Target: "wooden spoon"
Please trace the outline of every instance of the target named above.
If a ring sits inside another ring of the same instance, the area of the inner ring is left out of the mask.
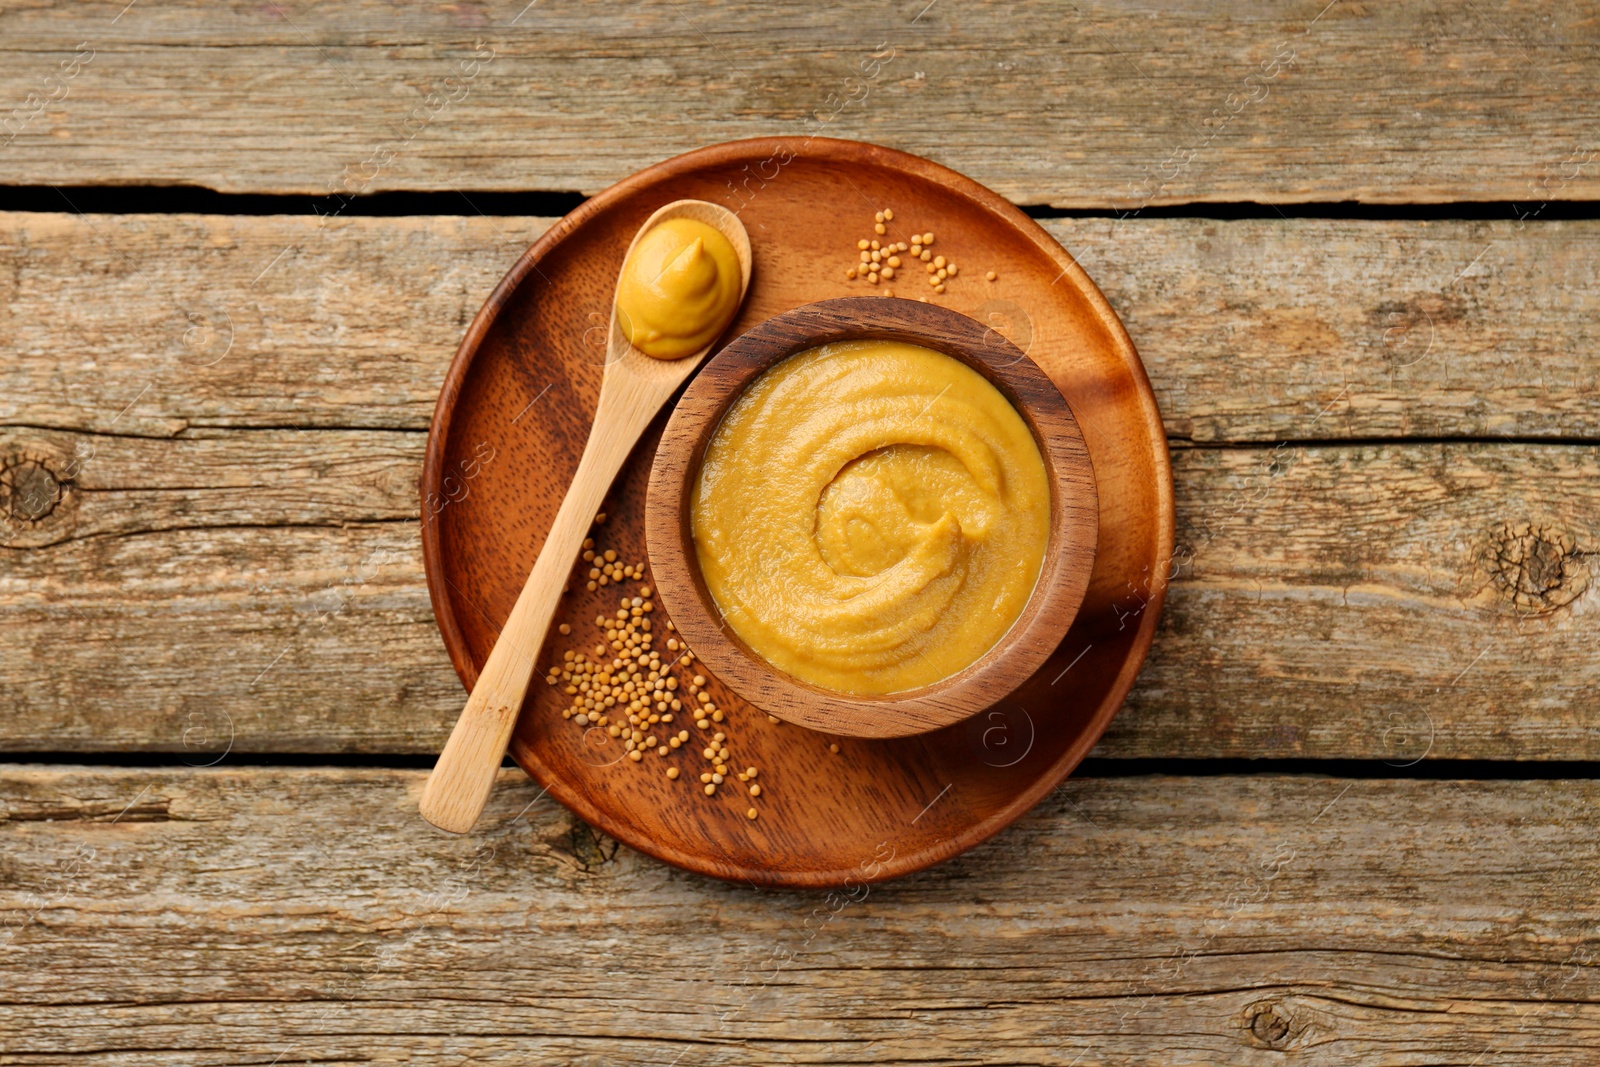
[[[634,348],[619,325],[614,300],[607,361],[592,429],[576,473],[531,572],[424,787],[419,807],[425,820],[455,834],[469,831],[483,810],[501,764],[554,613],[592,520],[622,465],[648,424],[715,344],[678,360],[659,360]],[[635,235],[624,263],[641,237],[661,222],[676,218],[690,218],[718,228],[732,244],[741,267],[740,301],[748,290],[752,260],[748,235],[737,215],[717,205],[700,200],[678,200],[654,212]]]

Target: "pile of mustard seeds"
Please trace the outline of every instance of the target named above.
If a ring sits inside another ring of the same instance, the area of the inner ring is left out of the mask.
[[[704,764],[697,777],[704,796],[712,797],[733,778],[754,800],[763,794],[755,765],[737,771],[732,761],[725,713],[706,690],[707,678],[693,670],[697,661],[668,619],[660,632],[655,629],[656,609],[650,584],[640,584],[635,595],[621,595],[613,614],[595,617],[598,639],[589,651],[568,649],[546,672],[546,684],[560,686],[572,702],[561,714],[580,728],[600,728],[623,745],[623,764],[644,764],[651,756],[661,760],[680,750],[698,751]],[[600,549],[592,537],[584,542],[583,562],[589,563],[587,589],[631,581],[648,582],[644,563],[622,564],[614,550]],[[664,768],[665,778],[675,781],[696,772],[675,761]],[[758,817],[757,807],[751,806],[744,812],[750,820]],[[563,622],[557,632],[569,636],[572,625]],[[691,718],[699,736],[681,726]]]
[[[894,221],[894,210],[886,208],[875,213],[874,237],[857,239],[856,248],[859,259],[845,270],[846,281],[863,280],[874,286],[916,276],[915,268],[922,265],[929,285],[936,294],[943,294],[951,282],[959,273],[959,266],[951,259],[931,251],[937,235],[931,231],[911,234],[909,240],[887,241],[888,225]],[[996,271],[988,271],[984,277],[992,283],[997,277]],[[893,297],[893,290],[886,288],[881,295]],[[918,298],[926,303],[927,296]]]

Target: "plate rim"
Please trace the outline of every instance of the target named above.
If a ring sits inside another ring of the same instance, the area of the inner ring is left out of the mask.
[[[779,151],[901,170],[946,187],[1003,219],[1061,267],[1090,306],[1132,377],[1140,414],[1153,444],[1151,458],[1156,474],[1156,559],[1166,561],[1159,571],[1170,569],[1175,539],[1174,492],[1165,429],[1148,375],[1131,337],[1102,292],[1069,251],[1022,210],[968,176],[920,156],[867,142],[832,138],[767,136],[706,145],[645,167],[590,197],[536,239],[498,282],[468,326],[449,364],[430,420],[419,490],[422,517],[427,514],[427,498],[441,487],[448,436],[456,403],[483,341],[507,303],[542,258],[581,225],[625,197],[685,173]],[[764,887],[824,888],[898,878],[944,862],[984,842],[1017,821],[1064,781],[1096,744],[1122,706],[1147,656],[1163,609],[1169,578],[1160,572],[1117,675],[1076,739],[1026,786],[988,816],[935,843],[885,861],[877,873],[866,878],[858,868],[799,871],[780,866],[750,867],[683,851],[665,841],[638,838],[593,805],[512,736],[509,752],[519,767],[579,818],[633,849],[688,872]],[[469,694],[478,675],[444,586],[454,586],[443,573],[440,523],[420,522],[424,574],[434,618],[455,671]]]

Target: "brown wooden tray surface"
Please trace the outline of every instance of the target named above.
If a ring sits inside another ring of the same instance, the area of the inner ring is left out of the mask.
[[[447,375],[431,428],[422,486],[424,560],[435,614],[455,668],[469,689],[525,579],[579,459],[599,388],[612,285],[633,232],[656,206],[689,196],[738,208],[756,250],[752,288],[730,338],[775,314],[817,300],[876,291],[843,275],[877,210],[891,206],[905,232],[934,230],[937,249],[962,264],[962,273],[942,296],[913,275],[897,295],[922,295],[993,326],[1038,362],[1071,404],[1088,444],[1100,493],[1100,535],[1094,571],[1079,619],[1044,669],[1007,700],[968,721],[931,734],[885,741],[838,739],[770,721],[711,678],[707,688],[726,713],[732,764],[759,767],[763,796],[752,802],[732,780],[711,798],[699,788],[704,734],[680,715],[691,742],[666,758],[623,759],[619,744],[560,717],[570,698],[536,678],[512,742],[511,756],[558,800],[588,822],[632,847],[689,870],[764,885],[821,886],[892,878],[954,856],[1006,827],[1059,783],[1094,745],[1127,693],[1149,646],[1159,615],[1173,544],[1172,488],[1164,434],[1151,389],[1131,341],[1099,291],[1059,244],[1015,207],[968,179],[919,157],[858,142],[774,137],[707,147],[648,168],[587,201],[536,242],[501,282],[470,326]],[[596,538],[628,562],[645,561],[644,496],[663,413],[618,476]],[[596,616],[617,610],[615,587],[589,592],[576,581],[557,619],[573,627],[567,638],[554,631],[539,660],[542,669],[568,649],[593,652]],[[668,781],[665,767],[678,765],[684,777]]]

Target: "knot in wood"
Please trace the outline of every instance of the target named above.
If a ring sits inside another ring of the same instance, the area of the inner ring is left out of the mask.
[[[1488,565],[1492,578],[1520,612],[1538,614],[1554,611],[1576,599],[1587,586],[1587,575],[1583,555],[1562,533],[1526,523],[1516,524],[1507,523],[1491,539],[1488,555]]]
[[[12,455],[0,460],[0,519],[6,520],[6,525],[33,524],[43,521],[55,510],[62,497],[62,485],[57,476],[40,460],[24,455]]]
[[[1249,1006],[1244,1012],[1244,1025],[1250,1037],[1257,1044],[1268,1049],[1281,1050],[1287,1048],[1294,1035],[1293,1020],[1280,1003],[1273,1001],[1261,1001]]]
[[[587,872],[604,865],[614,859],[618,849],[617,842],[595,830],[580,820],[575,819],[569,836],[570,852],[580,870]]]

